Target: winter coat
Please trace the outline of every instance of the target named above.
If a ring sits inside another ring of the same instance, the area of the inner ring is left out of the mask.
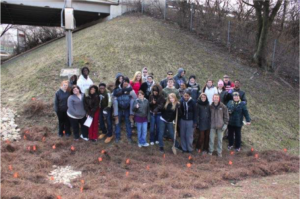
[[[206,86],[203,92],[206,94],[210,105],[211,103],[212,105],[213,100],[213,96],[214,94],[218,94],[217,88],[213,86],[210,88],[209,88]]]
[[[102,93],[99,94],[100,102],[99,104],[101,109],[110,108],[112,104],[112,100],[111,93],[107,90],[105,90],[104,93],[100,94]]]
[[[86,112],[90,117],[94,117],[95,112],[99,109],[100,98],[99,95],[95,94],[91,95],[87,94],[85,94],[84,99],[84,108]]]
[[[227,98],[228,92],[225,90],[221,90],[221,92],[218,88],[218,93],[220,96],[220,101],[224,104],[226,105],[228,101],[227,102]]]
[[[197,115],[196,110],[197,112],[196,105],[196,104],[192,98],[190,97],[191,98],[187,101],[183,100],[180,101],[181,114],[182,112],[181,119],[184,120],[192,120],[194,125],[195,124],[197,123]]]
[[[182,77],[181,74],[184,70],[183,68],[179,68],[178,71],[177,75],[174,77],[174,79],[177,84],[174,85],[178,90],[179,88],[182,83],[186,84],[187,81],[186,81],[185,77]],[[179,87],[176,87],[177,86]]]
[[[233,84],[235,83],[233,83],[230,81],[229,80],[227,84],[223,81],[225,89],[227,92],[232,89],[233,89],[235,85]]]
[[[163,95],[166,100],[167,100],[168,96],[170,93],[174,93],[179,101],[181,98],[179,94],[179,93],[178,89],[174,88],[176,87],[170,88],[167,87],[163,89]]]
[[[233,89],[228,92],[227,99],[228,103],[230,100],[233,100],[233,94],[234,92],[238,92],[240,97],[240,100],[245,104],[247,104],[247,100],[246,97],[245,92],[240,90],[241,89],[234,89],[236,88]]]
[[[162,90],[160,86],[158,85],[154,85],[152,88],[151,95],[149,97],[149,101],[150,111],[151,113],[155,113],[156,114],[161,113],[162,110],[164,105],[165,105],[165,99],[162,94]],[[158,91],[158,95],[155,96],[153,93],[153,89],[159,90]],[[156,103],[154,105],[153,101],[154,99]]]
[[[208,100],[205,101],[207,102],[202,102],[200,98],[197,102],[197,127],[200,131],[204,131],[210,129],[210,121],[211,117],[210,106]]]
[[[138,95],[138,91],[139,91],[142,84],[143,83],[138,82],[134,82],[130,81],[130,84],[132,88],[136,94],[137,95]]]
[[[251,122],[251,119],[248,112],[246,104],[241,102],[242,101],[236,102],[235,103],[232,99],[231,101],[229,101],[227,105],[229,113],[230,118],[229,119],[229,125],[238,127],[242,127],[243,125],[243,117],[245,117],[247,122]]]
[[[86,114],[86,112],[84,108],[84,104],[83,102],[84,98],[84,94],[81,94],[81,99],[80,99],[74,94],[69,96],[67,105],[68,107],[67,114],[71,117],[73,118],[74,117],[78,119],[82,119]]]
[[[148,85],[148,82],[145,82],[141,84],[140,90],[144,92],[145,96],[146,100],[147,98],[148,100],[151,93],[152,88],[155,84],[154,80],[151,85]]]
[[[133,111],[135,116],[142,117],[146,117],[148,116],[149,108],[149,103],[147,99],[145,97],[144,100],[140,100],[138,97],[134,102],[132,107],[132,111]],[[139,108],[136,107],[137,104],[139,104]]]
[[[68,108],[67,104],[68,98],[70,95],[70,93],[66,91],[64,91],[61,89],[60,89],[56,92],[54,102],[54,108],[55,112],[66,112]]]
[[[180,104],[177,104],[177,106],[174,111],[172,108],[172,103],[169,103],[167,106],[167,108],[163,107],[162,112],[161,118],[167,122],[171,123],[172,122],[176,119],[176,109],[178,109],[178,119],[181,115],[181,111]]]
[[[200,85],[197,83],[196,83],[192,85],[189,83],[187,85],[187,89],[191,92],[191,96],[194,101],[197,102],[197,98],[198,99],[201,92],[200,89]]]
[[[163,89],[167,87],[168,79],[167,78],[163,79],[160,83],[160,84]],[[175,88],[179,88],[179,86],[177,82],[174,82],[174,84]]]
[[[211,129],[222,129],[224,125],[228,125],[229,116],[228,114],[228,110],[226,106],[223,103],[219,102],[219,103],[216,107],[213,102],[210,106],[211,118],[210,122],[211,124]]]
[[[80,75],[78,80],[77,81],[77,85],[80,89],[82,93],[86,93],[86,92],[89,88],[92,84],[93,86],[93,82],[89,77],[89,75],[86,80],[83,75]]]

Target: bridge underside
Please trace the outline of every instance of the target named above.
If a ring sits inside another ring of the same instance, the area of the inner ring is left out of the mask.
[[[1,3],[1,23],[4,24],[28,25],[39,26],[60,26],[61,20],[61,9],[56,8],[44,7],[40,7],[28,6],[12,4]],[[110,13],[94,12],[80,11],[75,8],[74,11],[74,15],[76,22],[76,26],[78,27],[87,23],[107,17]]]

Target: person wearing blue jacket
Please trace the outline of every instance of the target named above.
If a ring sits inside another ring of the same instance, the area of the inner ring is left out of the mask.
[[[229,141],[228,150],[232,150],[234,142],[234,136],[235,138],[235,148],[236,152],[240,152],[241,142],[241,131],[243,124],[243,119],[245,116],[246,120],[246,125],[250,125],[251,123],[251,119],[248,112],[247,108],[246,103],[243,103],[240,98],[239,92],[233,92],[232,97],[233,95],[233,100],[229,101],[227,105],[228,109],[229,115],[228,136]]]
[[[197,123],[197,110],[195,101],[192,99],[190,91],[186,91],[183,96],[183,98],[180,105],[182,116],[181,114],[180,125],[180,135],[182,151],[184,152],[188,152],[188,153],[193,151],[193,136],[194,128],[196,127]]]

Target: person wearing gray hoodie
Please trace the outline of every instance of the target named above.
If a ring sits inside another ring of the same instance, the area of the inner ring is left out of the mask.
[[[185,77],[184,78],[185,74],[185,70],[183,68],[179,68],[178,71],[177,75],[174,77],[175,83],[176,84],[174,84],[177,89],[179,89],[179,87],[182,83],[186,84],[187,83]]]

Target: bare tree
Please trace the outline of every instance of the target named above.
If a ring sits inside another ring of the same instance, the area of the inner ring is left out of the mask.
[[[14,25],[10,24],[7,24],[3,31],[1,32],[0,39],[8,30],[9,32],[9,30],[14,28]]]
[[[264,68],[267,70],[271,70],[271,66],[267,63],[266,54],[267,43],[268,35],[269,30],[279,9],[281,5],[283,0],[278,0],[272,10],[270,10],[271,6],[269,0],[253,0],[253,4],[244,1],[242,2],[250,6],[254,7],[256,15],[257,23],[256,44],[256,49],[254,54],[253,59],[258,65],[259,66]]]

